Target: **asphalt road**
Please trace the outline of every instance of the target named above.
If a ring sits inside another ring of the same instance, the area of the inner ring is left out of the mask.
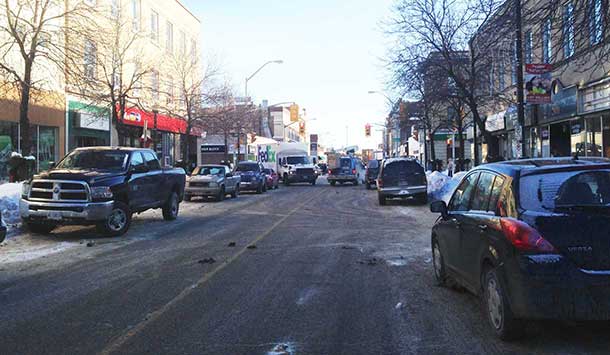
[[[434,286],[428,235],[435,218],[426,207],[400,202],[378,207],[375,193],[360,186],[329,186],[322,182],[315,186],[290,186],[262,195],[247,194],[219,203],[196,201],[183,204],[179,220],[165,223],[155,211],[137,216],[128,235],[114,239],[98,237],[92,228],[64,227],[49,237],[22,235],[25,244],[16,244],[27,254],[27,247],[45,248],[60,243],[67,248],[43,257],[12,258],[0,265],[0,354],[420,354],[560,354],[607,353],[610,348],[609,324],[537,323],[529,326],[527,338],[510,344],[496,340],[489,331],[476,296]],[[0,253],[17,253],[10,242]]]

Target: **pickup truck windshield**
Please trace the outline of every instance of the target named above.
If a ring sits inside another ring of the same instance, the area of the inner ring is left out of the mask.
[[[121,151],[89,150],[78,150],[72,152],[61,161],[57,166],[58,169],[75,169],[98,170],[125,170],[128,158],[128,152]]]
[[[258,172],[259,171],[259,167],[258,164],[254,163],[246,163],[244,164],[238,164],[236,171],[254,171]]]
[[[220,167],[198,167],[193,171],[192,175],[198,175],[207,176],[212,175],[223,176],[224,174],[224,168]]]
[[[302,164],[309,164],[309,160],[308,157],[304,156],[297,156],[295,157],[287,157],[287,164],[291,165]]]

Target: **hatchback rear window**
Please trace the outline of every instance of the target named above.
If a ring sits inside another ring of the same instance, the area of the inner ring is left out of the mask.
[[[403,173],[412,174],[419,173],[423,172],[423,167],[414,161],[404,160],[399,160],[401,161],[390,162],[385,165],[383,169],[383,174],[386,176],[398,176],[401,172]]]
[[[376,160],[370,160],[368,163],[368,168],[372,169],[376,169],[379,168],[379,162]]]
[[[520,183],[520,195],[521,207],[528,210],[539,211],[545,211],[554,210],[563,207],[602,206],[606,206],[610,205],[610,170],[598,170],[594,171],[578,171],[543,174],[522,177]]]
[[[341,158],[340,161],[340,166],[343,167],[351,168],[351,159],[349,158]]]

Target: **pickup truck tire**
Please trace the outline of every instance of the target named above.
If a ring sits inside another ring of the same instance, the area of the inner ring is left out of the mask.
[[[218,201],[219,202],[224,200],[225,199],[226,191],[224,187],[221,187],[221,188],[217,196],[216,197],[216,201]]]
[[[330,185],[333,186],[337,185],[336,184],[336,182],[334,181],[330,181]]]
[[[233,189],[235,190],[231,193],[231,197],[233,198],[237,198],[238,197],[240,192],[239,190],[239,186],[237,186]]]
[[[384,206],[386,205],[386,197],[381,194],[378,194],[378,199],[379,205]]]
[[[164,206],[162,208],[162,212],[164,220],[169,221],[174,220],[178,217],[179,209],[179,200],[177,192],[172,192]],[[223,196],[224,199],[224,195]]]
[[[98,231],[106,235],[113,236],[119,236],[125,234],[129,228],[132,218],[132,214],[128,206],[124,203],[115,200],[114,204],[113,209],[111,213],[106,220],[98,224],[97,227]]]
[[[358,177],[357,179],[353,181],[353,184],[354,186],[358,186],[359,182]]]
[[[288,177],[288,176],[289,175],[285,174],[284,173],[283,180],[285,186],[289,186],[290,184]]]
[[[262,184],[260,184],[257,186],[256,193],[257,194],[262,194],[263,190]]]
[[[312,186],[316,185],[316,180],[313,180],[311,183]]]
[[[54,229],[58,226],[52,223],[48,223],[42,224],[44,223],[31,222],[27,222],[26,225],[27,225],[27,229],[33,233],[38,234],[48,234]]]
[[[192,200],[192,196],[190,195],[185,194],[184,199],[185,201],[190,202]]]

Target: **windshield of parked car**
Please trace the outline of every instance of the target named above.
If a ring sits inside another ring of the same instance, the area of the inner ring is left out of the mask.
[[[192,175],[195,176],[195,175],[206,176],[215,175],[220,176],[224,176],[224,171],[225,171],[224,167],[198,167],[193,171]]]
[[[293,157],[287,157],[286,160],[287,160],[287,164],[291,165],[304,164],[309,164],[309,160],[308,157],[304,156],[295,156]]]
[[[520,197],[521,207],[527,210],[540,211],[546,211],[558,209],[565,207],[601,207],[610,205],[610,170],[599,170],[595,171],[582,171],[560,172],[526,176],[522,177],[520,183]]]
[[[241,163],[237,165],[236,171],[239,171],[244,172],[249,171],[253,171],[257,172],[260,171],[259,165],[255,163]]]
[[[76,150],[71,153],[62,160],[57,166],[58,169],[73,169],[96,170],[125,170],[126,168],[129,153],[124,151],[86,150]]]
[[[377,160],[370,160],[368,163],[368,168],[371,169],[375,169],[379,168],[379,161]]]

